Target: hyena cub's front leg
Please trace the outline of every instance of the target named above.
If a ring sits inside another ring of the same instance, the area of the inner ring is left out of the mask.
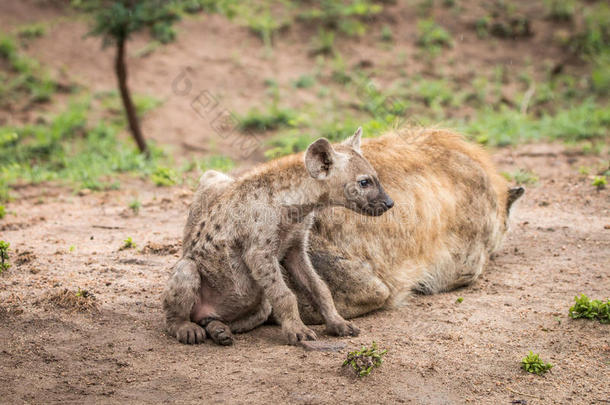
[[[169,281],[163,295],[163,305],[166,315],[167,330],[169,334],[177,338],[181,343],[190,344],[202,343],[205,339],[206,335],[206,331],[199,325],[190,320],[190,316],[192,309],[196,302],[199,292],[201,280],[195,263],[189,259],[183,258],[177,262],[174,268],[174,272]]]
[[[360,331],[354,324],[345,320],[338,312],[336,308],[329,288],[316,272],[313,267],[303,245],[300,243],[288,250],[284,262],[287,269],[299,285],[307,291],[313,300],[315,305],[322,316],[326,325],[326,330],[328,334],[338,336],[357,336]]]
[[[265,295],[269,300],[273,309],[273,313],[280,324],[289,344],[294,345],[303,340],[316,340],[317,337],[314,331],[304,325],[299,315],[297,301],[295,296],[286,285],[282,276],[281,267],[277,259],[258,249],[254,249],[244,255],[245,264],[249,267],[252,277],[264,291]]]

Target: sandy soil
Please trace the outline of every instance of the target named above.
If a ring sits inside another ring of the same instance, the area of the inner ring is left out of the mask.
[[[60,188],[22,188],[7,217],[0,222],[1,239],[11,241],[13,267],[0,276],[0,403],[47,403],[93,401],[100,403],[130,402],[135,403],[269,403],[512,403],[603,403],[610,400],[610,327],[596,322],[570,319],[566,314],[574,296],[581,293],[601,299],[610,293],[610,196],[607,190],[595,192],[588,177],[578,174],[577,167],[598,165],[599,158],[574,154],[557,145],[533,145],[498,151],[494,158],[502,169],[531,168],[541,177],[538,184],[530,187],[514,213],[513,225],[502,250],[473,287],[434,296],[414,296],[409,305],[400,309],[380,312],[355,320],[363,332],[358,338],[340,339],[323,336],[323,327],[314,327],[324,340],[346,342],[346,348],[336,353],[308,352],[302,348],[283,345],[278,327],[270,325],[237,337],[234,347],[219,347],[209,343],[196,346],[182,345],[164,333],[160,295],[171,265],[179,256],[180,234],[191,192],[181,188],[156,188],[135,182],[123,188],[138,191],[143,205],[138,216],[126,208],[134,196],[132,191],[114,191],[77,197]],[[368,378],[358,379],[340,367],[347,352],[374,341],[387,350],[386,362]],[[544,377],[527,374],[519,368],[521,358],[531,349],[556,366]],[[80,287],[95,296],[78,301],[72,297]],[[129,235],[138,245],[136,249],[118,250]]]
[[[610,403],[610,325],[568,319],[567,312],[576,293],[604,299],[610,295],[610,194],[593,189],[590,177],[578,174],[579,166],[598,167],[606,157],[580,155],[556,145],[539,144],[497,151],[494,158],[502,170],[531,169],[541,178],[538,184],[530,187],[514,213],[512,229],[501,251],[473,287],[434,296],[415,296],[407,307],[355,319],[363,334],[357,338],[339,339],[323,336],[323,327],[314,327],[324,340],[347,344],[340,352],[310,352],[283,344],[278,327],[270,325],[238,336],[233,347],[182,345],[164,334],[160,295],[171,266],[180,254],[180,234],[192,193],[188,188],[157,188],[134,179],[121,178],[122,190],[80,195],[54,185],[24,186],[13,191],[7,217],[0,221],[0,239],[10,241],[12,267],[0,275],[0,403],[163,403],[466,403]],[[289,82],[316,69],[316,60],[306,53],[313,33],[308,27],[296,26],[279,38],[271,55],[249,31],[218,16],[189,18],[179,24],[177,41],[142,59],[133,54],[148,42],[141,36],[129,44],[130,84],[136,93],[153,95],[165,103],[146,117],[142,125],[147,136],[174,147],[172,155],[223,153],[239,161],[242,168],[262,160],[262,148],[246,158],[231,140],[221,139],[211,126],[213,116],[194,112],[192,101],[205,90],[218,99],[219,109],[239,113],[268,102],[264,80],[273,77],[291,97],[283,97],[282,104],[296,108],[318,101],[310,92],[292,89]],[[432,78],[451,74],[455,82],[467,82],[501,64],[511,75],[526,71],[542,77],[551,65],[562,64],[572,73],[585,69],[564,56],[551,39],[553,31],[543,16],[543,2],[517,2],[532,17],[537,16],[533,37],[525,41],[479,40],[471,25],[483,12],[477,2],[464,0],[467,12],[457,14],[437,6],[434,18],[456,34],[454,46],[433,62],[421,57],[414,45],[416,30],[414,8],[398,2],[376,19],[371,35],[356,41],[336,40],[348,67],[366,64],[377,82],[388,83],[402,74],[422,73]],[[77,83],[92,91],[115,90],[111,50],[100,51],[100,40],[82,37],[87,31],[86,24],[48,0],[0,1],[0,26],[8,32],[25,23],[48,22],[48,34],[29,43],[26,52],[41,61],[61,83]],[[340,367],[347,351],[374,342],[388,351],[385,363],[368,378],[357,379]],[[57,94],[51,103],[29,110],[0,110],[0,125],[34,122],[41,113],[61,110],[67,95]],[[556,366],[541,378],[521,371],[518,363],[530,349]],[[397,42],[390,48],[379,47],[379,33],[383,24],[390,24]],[[176,91],[171,83],[185,71],[192,86],[188,92]],[[126,207],[136,196],[144,204],[136,216]],[[119,250],[128,236],[133,238],[138,248]],[[76,298],[79,288],[94,296]]]

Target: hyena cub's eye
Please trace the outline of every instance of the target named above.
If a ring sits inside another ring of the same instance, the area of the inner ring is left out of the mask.
[[[371,185],[371,181],[368,179],[363,179],[359,181],[359,183],[360,187],[365,188]]]

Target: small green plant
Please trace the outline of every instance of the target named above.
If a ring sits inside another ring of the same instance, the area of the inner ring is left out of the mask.
[[[77,296],[75,297],[89,298],[93,298],[94,296],[92,293],[85,289],[81,289],[80,286],[75,294]]]
[[[382,41],[387,42],[392,42],[394,38],[392,30],[390,26],[386,25],[385,24],[382,28],[381,33],[381,37]]]
[[[308,88],[312,87],[315,83],[315,79],[313,76],[309,75],[303,75],[293,82],[293,86],[296,88]]]
[[[507,172],[502,173],[505,178],[510,181],[510,180],[515,181],[515,183],[519,185],[524,184],[534,184],[538,182],[538,177],[532,172],[527,170],[519,169],[511,173],[505,173]]]
[[[4,205],[0,205],[0,219],[2,219],[6,216],[6,212],[5,207]]]
[[[383,357],[387,352],[387,350],[379,351],[376,342],[373,341],[370,348],[363,346],[362,349],[347,353],[347,357],[342,366],[351,366],[356,373],[358,377],[368,376],[372,372],[373,368],[381,366],[383,362]]]
[[[174,170],[170,168],[164,167],[159,167],[151,174],[151,179],[156,186],[171,186],[177,184],[177,176]]]
[[[322,54],[329,55],[334,53],[334,48],[335,34],[333,31],[327,30],[320,28],[317,34],[313,39],[312,44],[312,48],[310,52],[311,55],[317,55]]]
[[[605,188],[607,184],[607,181],[606,176],[596,176],[591,184],[597,188],[597,190],[600,190]]]
[[[465,300],[464,299],[463,297],[459,297],[456,299],[456,303],[461,303]]]
[[[557,21],[569,21],[573,18],[575,10],[576,5],[574,0],[545,0],[545,5],[547,12],[547,16],[551,19]]]
[[[526,371],[538,375],[543,375],[554,366],[550,363],[545,363],[540,359],[539,354],[534,354],[531,350],[528,355],[524,357],[521,361],[521,368]]]
[[[235,162],[230,158],[226,156],[220,155],[213,155],[207,157],[203,159],[199,165],[199,167],[202,171],[211,170],[217,170],[223,172],[227,172],[235,167]]]
[[[17,29],[17,35],[21,38],[31,39],[32,38],[42,37],[46,33],[46,29],[44,25],[40,23],[36,23],[34,24],[30,24],[22,26]]]
[[[417,45],[433,53],[439,52],[442,47],[452,47],[452,42],[451,35],[442,27],[432,20],[421,20],[417,22],[418,39],[417,37]]]
[[[8,269],[11,265],[9,262],[9,257],[8,252],[10,249],[10,243],[6,242],[7,241],[0,240],[0,273],[4,272],[3,271]]]
[[[56,83],[51,79],[46,71],[42,69],[39,62],[19,52],[17,45],[13,37],[0,33],[0,60],[5,60],[8,66],[2,73],[0,83],[0,106],[12,101],[25,93],[33,102],[44,102],[49,100],[56,88]],[[4,72],[10,73],[4,76]]]
[[[262,112],[256,108],[249,111],[240,121],[240,129],[244,132],[250,131],[263,132],[277,129],[281,127],[288,127],[293,126],[293,122],[296,117],[296,113],[292,110],[288,109],[280,109],[274,105],[266,112]]]
[[[71,253],[75,251],[76,247],[74,245],[70,245],[69,248],[69,252],[71,252]]]
[[[129,208],[131,209],[134,214],[134,215],[138,215],[141,207],[141,202],[136,198],[129,204]]]
[[[586,319],[597,320],[603,324],[610,324],[610,299],[608,299],[604,302],[600,300],[591,300],[584,294],[579,297],[574,297],[575,303],[569,310],[569,316],[574,319],[584,318]]]
[[[137,248],[136,247],[136,243],[133,241],[132,237],[127,237],[124,241],[124,242],[120,250],[133,249]]]

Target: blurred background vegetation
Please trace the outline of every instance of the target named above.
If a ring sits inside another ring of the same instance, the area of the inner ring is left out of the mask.
[[[4,10],[0,40],[0,202],[11,199],[11,189],[26,184],[54,181],[80,189],[99,190],[120,188],[122,176],[138,176],[162,187],[194,179],[202,170],[213,168],[224,171],[303,150],[314,138],[324,137],[337,142],[361,125],[368,137],[402,125],[447,127],[457,129],[476,142],[492,147],[506,147],[532,141],[561,141],[580,152],[608,155],[610,67],[610,7],[607,1],[569,0],[518,1],[514,0],[384,0],[283,0],[202,0],[164,1],[162,8],[157,0],[30,0],[20,6],[43,10],[39,17],[21,18],[18,10]],[[115,53],[102,50],[102,45],[115,48],[121,39],[126,41],[128,78],[137,79],[146,72],[166,84],[182,71],[174,68],[158,73],[150,73],[161,60],[177,58],[198,73],[214,72],[216,81],[232,83],[232,71],[253,69],[246,87],[225,85],[219,98],[237,123],[235,136],[256,138],[261,145],[252,156],[241,156],[204,122],[198,124],[197,134],[186,128],[183,134],[166,139],[158,124],[176,120],[176,126],[199,119],[191,107],[171,107],[177,97],[159,95],[154,84],[134,86],[133,106],[139,121],[144,121],[142,136],[148,141],[149,157],[142,153],[128,135],[133,126],[125,112],[125,100],[110,67],[105,74],[111,78],[101,91],[91,79],[79,80],[80,58],[65,58],[58,63],[46,53],[39,58],[37,44],[72,23],[75,29],[72,37],[61,36],[59,45],[99,53],[101,58],[117,61]],[[213,68],[216,55],[209,42],[215,30],[226,25],[235,49],[220,68]],[[209,45],[210,54],[194,57],[194,50]],[[89,35],[99,36],[94,51]],[[197,25],[206,35],[193,36]]]

